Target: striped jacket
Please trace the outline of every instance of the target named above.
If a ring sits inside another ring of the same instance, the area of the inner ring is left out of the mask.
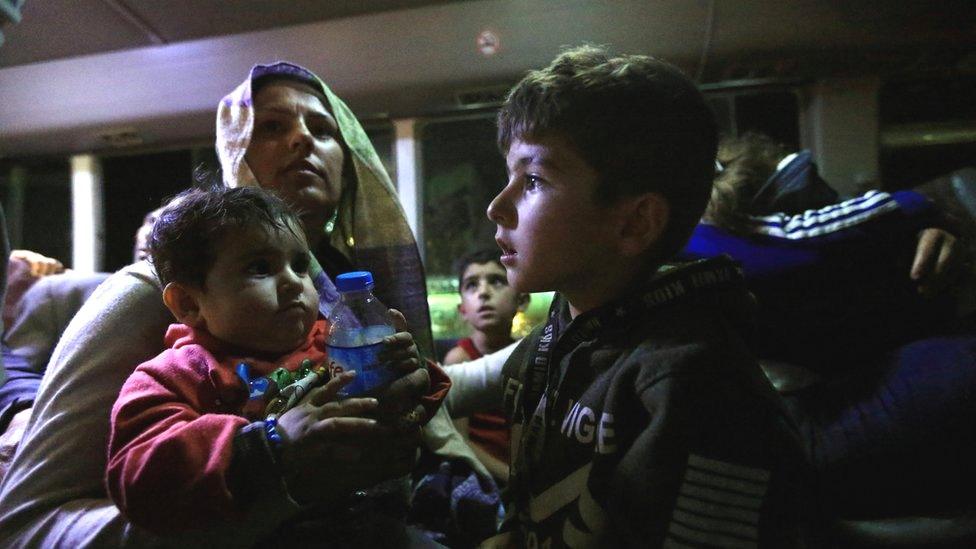
[[[675,268],[618,301],[570,320],[567,304],[558,294],[552,306],[549,327],[539,327],[522,342],[505,365],[505,406],[512,423],[512,478],[505,499],[508,514],[500,535],[488,544],[527,547],[653,547],[664,546],[789,547],[797,544],[806,475],[795,430],[738,332],[749,325],[752,303],[737,269],[725,258]],[[551,358],[544,373],[545,390],[540,393],[539,364]]]
[[[756,350],[760,357],[799,364],[824,373],[843,370],[877,357],[879,351],[921,336],[953,316],[948,296],[933,301],[921,298],[909,274],[920,230],[937,225],[940,220],[930,201],[912,191],[889,193],[874,191],[847,201],[796,215],[777,214],[752,218],[744,234],[734,234],[715,226],[700,223],[684,251],[685,259],[699,259],[728,254],[741,264],[748,288],[761,303],[756,325],[763,335]]]

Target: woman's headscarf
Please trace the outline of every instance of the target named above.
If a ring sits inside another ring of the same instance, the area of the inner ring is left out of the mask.
[[[389,177],[369,140],[354,114],[317,76],[302,67],[284,62],[253,66],[247,79],[221,101],[218,107],[216,148],[222,169],[224,184],[230,187],[259,184],[244,159],[254,129],[253,84],[259,78],[280,76],[285,79],[297,79],[322,92],[327,102],[326,106],[336,120],[347,160],[343,175],[343,186],[334,227],[327,235],[331,245],[345,255],[355,267],[369,270],[373,273],[376,286],[374,292],[383,303],[402,312],[422,353],[431,357],[433,349],[424,273],[417,246]],[[320,311],[328,316],[338,299],[338,292],[317,261],[313,261],[312,272],[320,297]],[[351,173],[345,173],[352,166]]]

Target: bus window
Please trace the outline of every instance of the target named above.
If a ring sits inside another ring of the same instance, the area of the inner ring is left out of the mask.
[[[974,165],[976,157],[976,98],[976,75],[955,75],[923,79],[893,80],[884,84],[879,93],[879,111],[881,130],[881,172],[883,187],[888,190],[895,190],[916,185],[961,168]]]

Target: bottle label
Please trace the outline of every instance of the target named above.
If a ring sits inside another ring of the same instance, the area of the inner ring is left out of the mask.
[[[340,395],[344,397],[359,396],[368,393],[389,383],[398,377],[396,372],[388,363],[379,361],[378,355],[382,349],[382,343],[355,347],[343,347],[328,345],[330,374],[334,376],[345,371],[357,371],[357,377],[340,391]]]

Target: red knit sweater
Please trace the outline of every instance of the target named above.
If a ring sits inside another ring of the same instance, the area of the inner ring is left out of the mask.
[[[254,419],[240,416],[248,395],[234,367],[242,361],[250,365],[255,375],[265,375],[280,367],[295,371],[306,357],[318,364],[326,359],[325,341],[327,321],[319,319],[313,327],[305,343],[294,351],[276,360],[259,359],[243,355],[205,331],[178,324],[171,325],[165,337],[167,349],[155,358],[139,366],[124,384],[112,411],[106,485],[112,498],[126,516],[136,523],[156,532],[192,529],[238,513],[225,477],[231,461],[233,439],[240,429]]]
[[[265,375],[280,367],[295,371],[307,357],[317,364],[326,360],[327,321],[319,319],[313,327],[305,343],[293,352],[276,359],[248,356],[203,331],[180,324],[171,325],[164,340],[169,349],[139,366],[125,383],[112,410],[106,483],[112,499],[130,520],[155,532],[170,532],[204,527],[219,519],[239,516],[243,510],[236,505],[227,483],[234,437],[242,427],[259,418],[245,418],[241,414],[248,395],[234,367],[246,361],[254,375]],[[431,417],[447,393],[451,382],[437,365],[428,365],[432,389],[422,401]]]

